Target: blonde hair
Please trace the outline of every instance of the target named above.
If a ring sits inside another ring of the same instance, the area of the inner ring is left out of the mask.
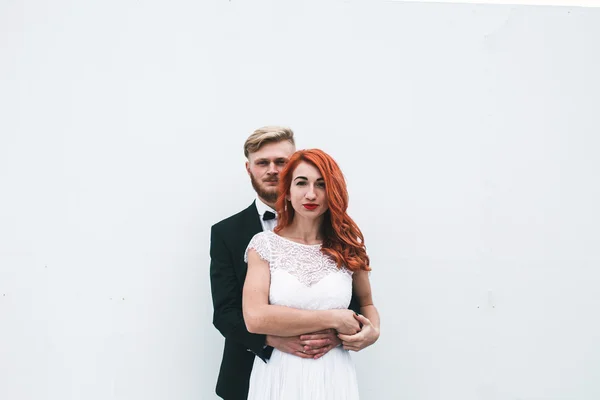
[[[295,146],[294,134],[291,128],[282,126],[266,126],[255,130],[248,138],[244,144],[244,155],[248,158],[249,154],[258,151],[264,144],[288,140]]]

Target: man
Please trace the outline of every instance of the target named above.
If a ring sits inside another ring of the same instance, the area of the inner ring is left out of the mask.
[[[210,265],[211,286],[214,310],[213,323],[225,338],[225,347],[215,393],[226,400],[247,400],[249,380],[255,356],[259,357],[266,363],[273,348],[304,358],[313,358],[324,354],[341,343],[334,331],[330,330],[303,335],[299,337],[281,337],[266,335],[250,334],[246,328],[242,313],[242,290],[247,270],[244,255],[247,246],[253,236],[260,231],[273,229],[276,225],[274,206],[278,195],[279,174],[295,150],[295,144],[292,129],[273,126],[258,129],[245,141],[244,153],[247,158],[246,169],[257,196],[256,200],[246,209],[214,225],[211,230]],[[355,335],[357,347],[361,349],[373,343],[375,339],[364,337],[359,334]],[[358,311],[359,307],[354,297],[350,308]]]

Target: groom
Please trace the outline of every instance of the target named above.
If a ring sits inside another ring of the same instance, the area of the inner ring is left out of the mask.
[[[244,259],[245,250],[252,237],[257,233],[266,230],[272,230],[276,225],[276,215],[274,207],[278,194],[279,175],[296,149],[292,130],[286,127],[269,126],[258,129],[244,143],[244,153],[247,158],[246,169],[257,196],[254,202],[246,209],[212,226],[210,253],[211,258],[210,275],[213,304],[214,308],[213,323],[225,338],[225,345],[216,390],[217,395],[226,400],[247,400],[250,373],[256,355],[266,363],[274,349],[305,358],[312,358],[324,354],[341,343],[333,330],[328,330],[295,337],[281,337],[269,335],[252,334],[248,332],[242,314],[242,291],[247,269]],[[359,349],[371,344],[370,338],[361,337],[359,332],[356,336]],[[353,298],[351,308],[358,311],[359,307]]]

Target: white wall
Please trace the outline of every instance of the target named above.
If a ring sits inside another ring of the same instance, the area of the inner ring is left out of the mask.
[[[600,102],[600,10],[579,8],[358,2],[168,1],[43,2],[31,0],[0,3],[0,400],[106,400],[213,399],[223,340],[212,326],[208,270],[209,225],[247,206],[254,195],[243,169],[242,143],[254,128],[267,124],[288,124],[296,131],[299,147],[322,147],[337,159],[347,175],[351,193],[351,214],[363,228],[373,265],[372,282],[383,322],[380,342],[355,357],[363,399],[460,400],[600,399],[600,324],[598,320],[600,272],[599,106]]]
[[[427,2],[436,3],[460,3],[483,4],[519,5],[567,6],[574,7],[600,7],[600,0],[459,0],[393,0],[391,1],[414,2],[418,2],[423,3]]]

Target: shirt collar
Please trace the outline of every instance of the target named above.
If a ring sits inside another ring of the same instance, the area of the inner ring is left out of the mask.
[[[276,216],[276,213],[274,209],[267,205],[257,196],[256,199],[256,206],[259,216],[262,218],[265,212],[268,211],[273,212]]]

